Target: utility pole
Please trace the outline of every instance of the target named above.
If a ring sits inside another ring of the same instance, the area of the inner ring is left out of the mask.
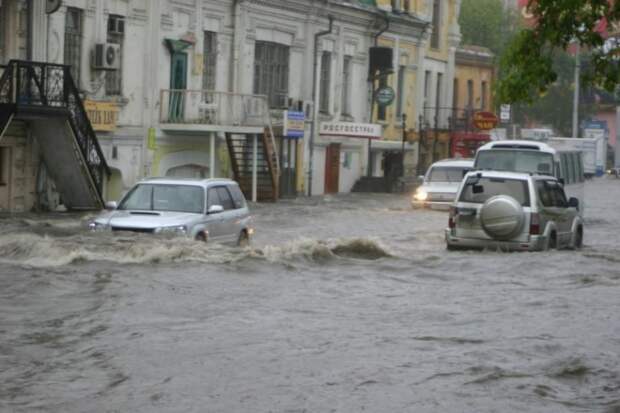
[[[580,81],[580,44],[577,40],[576,47],[575,57],[576,61],[575,67],[574,92],[573,107],[572,122],[572,138],[577,138],[578,136],[579,101]]]

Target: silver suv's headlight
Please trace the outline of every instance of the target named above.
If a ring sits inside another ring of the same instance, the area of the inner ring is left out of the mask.
[[[89,229],[92,231],[106,231],[110,229],[109,225],[106,224],[93,221],[89,225]]]
[[[180,234],[184,235],[187,234],[187,227],[183,225],[179,225],[181,226],[175,226],[161,227],[156,230],[157,233],[168,234]]]

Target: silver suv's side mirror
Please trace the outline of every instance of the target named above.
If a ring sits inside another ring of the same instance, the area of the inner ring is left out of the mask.
[[[579,202],[578,198],[572,197],[568,200],[568,207],[570,208],[574,208],[579,209]]]
[[[117,202],[113,201],[108,201],[110,202],[106,202],[104,206],[106,210],[113,210],[117,209],[118,205]]]
[[[209,214],[215,214],[220,213],[224,211],[224,209],[222,205],[213,205],[211,206],[210,206],[207,212]]]

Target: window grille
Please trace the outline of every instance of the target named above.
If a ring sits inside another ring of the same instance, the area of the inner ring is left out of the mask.
[[[323,52],[321,59],[321,68],[320,89],[320,93],[319,100],[320,104],[319,109],[321,113],[330,113],[330,89],[331,81],[330,77],[331,73],[331,52]]]
[[[270,107],[282,108],[287,107],[289,67],[289,47],[287,46],[271,42],[257,41],[255,47],[254,84],[254,93],[257,94],[267,95]]]
[[[118,70],[108,71],[106,74],[105,90],[107,95],[122,95],[122,78],[123,46],[125,22],[123,16],[110,15],[108,21],[107,42],[120,45],[120,54],[119,58],[121,63]]]
[[[78,89],[80,88],[81,57],[82,41],[82,9],[70,8],[67,9],[65,28],[64,51],[64,63],[71,66],[71,74]]]
[[[205,30],[204,35],[203,60],[204,58],[203,79],[203,89],[208,90],[216,90],[216,73],[217,51],[217,33]]]
[[[342,91],[342,113],[346,115],[351,115],[351,101],[352,69],[352,56],[345,56],[343,63],[343,76],[342,80],[343,84]]]

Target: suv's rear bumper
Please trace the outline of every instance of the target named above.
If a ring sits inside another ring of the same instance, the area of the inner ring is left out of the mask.
[[[449,229],[445,229],[445,239],[448,248],[457,249],[461,248],[466,249],[496,249],[508,251],[536,251],[545,250],[547,245],[547,237],[543,235],[530,235],[528,242],[501,241],[495,240],[472,238],[465,238],[452,235],[452,231]]]

